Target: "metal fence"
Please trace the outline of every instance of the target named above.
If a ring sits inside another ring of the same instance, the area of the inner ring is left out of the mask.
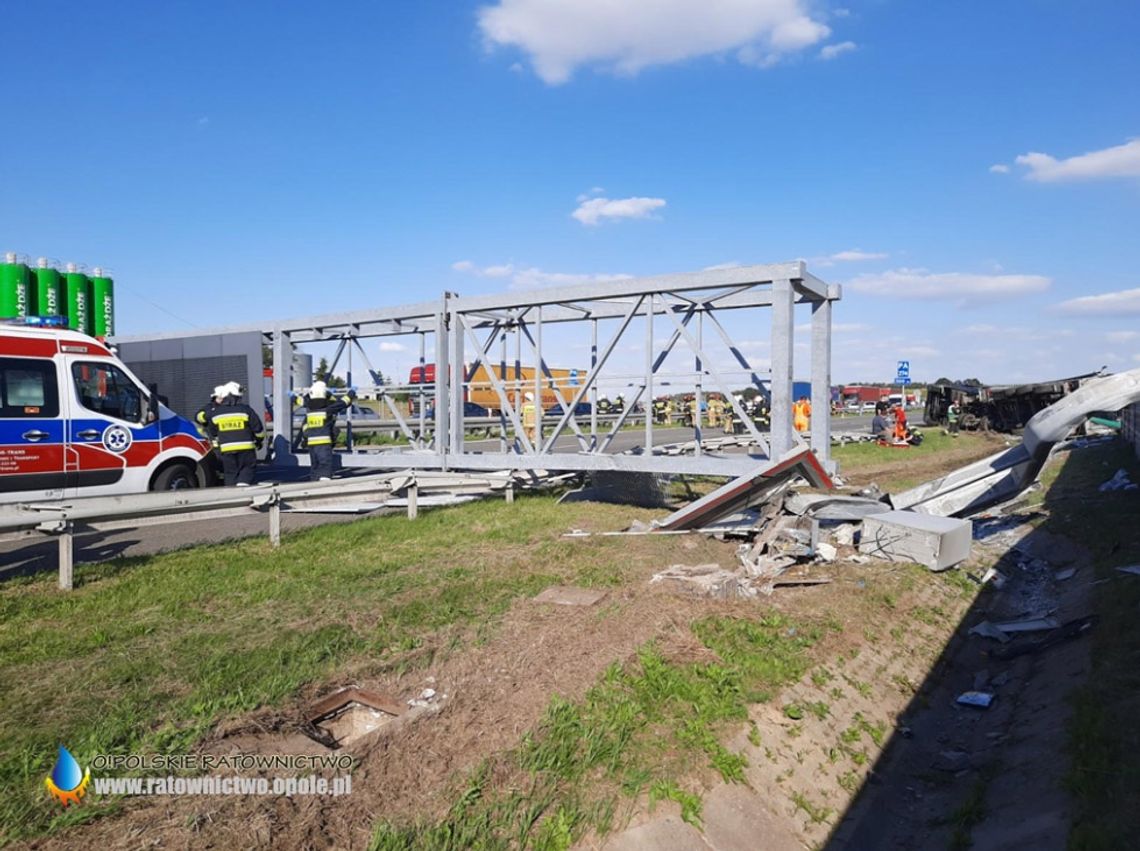
[[[74,538],[77,534],[208,519],[240,517],[261,514],[267,517],[267,530],[272,546],[280,545],[282,512],[314,512],[332,509],[363,514],[383,508],[406,508],[409,519],[415,519],[422,504],[445,504],[501,492],[509,502],[518,488],[530,488],[551,482],[532,476],[520,476],[507,473],[476,475],[443,474],[427,471],[408,471],[323,482],[261,485],[244,488],[212,488],[110,497],[90,497],[54,502],[0,505],[0,542],[18,541],[46,535],[59,538],[59,587],[72,589],[74,572]]]

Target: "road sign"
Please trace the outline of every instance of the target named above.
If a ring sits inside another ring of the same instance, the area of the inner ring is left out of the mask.
[[[904,385],[911,383],[909,373],[909,360],[899,360],[897,363],[897,374],[894,382],[895,384]]]

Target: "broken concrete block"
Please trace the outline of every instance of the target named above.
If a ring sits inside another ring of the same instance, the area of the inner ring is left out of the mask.
[[[985,620],[972,627],[967,634],[990,638],[1003,643],[1010,641],[1009,635],[1005,632],[999,629],[993,624],[987,620]]]
[[[607,591],[596,589],[589,589],[571,586],[551,586],[533,598],[533,602],[573,606],[590,606],[595,604],[606,596]]]
[[[833,529],[831,536],[832,540],[836,545],[849,546],[854,546],[855,542],[855,538],[858,532],[858,527],[854,524],[845,524]]]
[[[886,513],[868,517],[864,520],[859,552],[893,561],[907,561],[922,564],[935,571],[945,570],[969,558],[972,539],[972,523],[967,520],[929,515],[907,511],[891,511]]]
[[[718,564],[713,563],[692,566],[676,564],[654,575],[650,580],[651,584],[663,583],[672,589],[696,596],[724,599],[732,599],[740,595],[740,577],[735,573],[722,569]]]
[[[817,557],[826,562],[830,562],[836,559],[838,552],[836,547],[824,542],[819,542],[816,546],[816,553]]]

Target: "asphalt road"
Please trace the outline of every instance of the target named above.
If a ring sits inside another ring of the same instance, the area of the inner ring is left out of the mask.
[[[267,533],[267,518],[258,515],[242,518],[196,520],[108,532],[95,532],[75,536],[75,560],[77,564],[99,562],[121,557],[145,556],[160,552]],[[54,539],[32,538],[33,543],[14,542],[0,543],[0,582],[37,572],[58,570],[58,547]],[[333,522],[349,522],[360,515],[314,514],[283,514],[282,525],[285,533]],[[654,427],[654,445],[687,441],[692,438],[692,430],[681,427]],[[615,438],[610,449],[621,452],[644,444],[644,429],[621,431]],[[869,427],[870,415],[832,418],[832,431],[864,431]],[[303,478],[308,470],[295,468],[288,471],[277,469],[264,471],[263,478],[281,481]],[[467,441],[468,448],[478,451],[497,451],[499,439]],[[577,439],[572,435],[558,439],[556,449],[577,451]],[[719,428],[706,429],[706,437],[712,438],[724,435]]]

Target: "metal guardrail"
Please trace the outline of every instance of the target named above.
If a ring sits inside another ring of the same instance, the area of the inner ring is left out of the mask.
[[[42,535],[59,537],[59,588],[71,590],[74,578],[74,535],[92,531],[104,531],[204,519],[249,516],[252,511],[268,515],[268,536],[273,547],[281,545],[281,511],[344,507],[356,505],[368,511],[381,509],[397,495],[404,493],[408,519],[416,519],[422,496],[441,493],[472,497],[500,492],[511,502],[516,488],[527,488],[550,481],[534,476],[521,476],[509,473],[477,475],[409,471],[340,479],[328,482],[270,483],[242,488],[216,488],[104,497],[84,497],[68,500],[0,505],[0,542],[25,539]],[[359,500],[369,497],[380,501],[360,504]]]

